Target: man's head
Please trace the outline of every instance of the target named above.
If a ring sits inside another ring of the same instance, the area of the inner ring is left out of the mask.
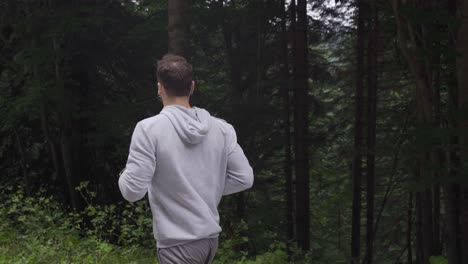
[[[159,89],[158,93],[165,93],[166,96],[171,97],[189,97],[193,92],[194,85],[193,81],[192,72],[192,65],[187,62],[185,58],[177,55],[167,54],[162,59],[157,62],[157,76]]]

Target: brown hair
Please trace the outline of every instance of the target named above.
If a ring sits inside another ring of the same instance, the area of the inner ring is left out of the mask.
[[[157,72],[156,72],[158,81],[164,86],[168,95],[171,96],[181,97],[190,95],[192,80],[192,65],[188,63],[184,57],[176,55],[170,54],[166,54],[162,59],[157,62]]]

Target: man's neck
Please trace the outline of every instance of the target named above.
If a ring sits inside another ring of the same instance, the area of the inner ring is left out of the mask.
[[[189,99],[185,97],[175,97],[171,98],[167,98],[166,100],[163,100],[163,105],[166,106],[173,105],[177,105],[182,106],[186,108],[191,108],[189,101]]]

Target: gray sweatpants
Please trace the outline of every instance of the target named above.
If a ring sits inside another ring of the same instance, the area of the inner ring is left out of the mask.
[[[211,264],[216,254],[218,247],[218,238],[210,238],[198,240],[184,244],[167,248],[157,248],[157,253],[158,259],[160,264]]]

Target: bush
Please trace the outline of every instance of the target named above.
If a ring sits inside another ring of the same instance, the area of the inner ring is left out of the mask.
[[[97,213],[101,210],[96,208],[96,214],[91,213],[92,209],[88,209],[84,211],[88,216],[96,216],[89,219],[95,229],[89,227],[82,231],[82,214],[67,214],[52,197],[47,197],[44,191],[39,192],[35,198],[25,196],[21,188],[7,187],[0,192],[0,198],[4,201],[0,205],[0,263],[157,263],[155,254],[154,245],[150,247],[133,246],[121,247],[112,244],[100,238],[105,232],[112,233],[115,229],[106,229],[104,222],[112,217],[112,206],[106,207],[103,214]],[[86,236],[81,235],[85,231]]]
[[[101,240],[109,241],[124,246],[132,246],[155,247],[154,237],[152,231],[152,219],[149,205],[147,199],[133,203],[128,202],[108,205],[100,205],[94,202],[94,198],[96,197],[96,193],[90,190],[88,187],[89,182],[83,182],[76,188],[80,193],[86,203],[85,209],[79,213],[73,214],[73,218],[81,230],[86,236],[95,238]]]
[[[43,189],[32,197],[26,197],[21,187],[5,187],[0,192],[0,225],[0,263],[132,263],[157,263],[154,238],[151,234],[152,222],[150,210],[147,201],[112,205],[94,205],[93,200],[96,194],[88,190],[88,183],[82,183],[78,189],[87,203],[86,208],[81,212],[68,213],[52,196],[48,196]],[[288,263],[285,244],[273,239],[269,251],[252,258],[248,253],[249,238],[245,235],[250,231],[246,222],[241,221],[227,238],[223,232],[220,239],[221,243],[214,264],[226,263],[253,264],[277,264]],[[293,248],[293,254],[291,263],[311,263],[311,260],[303,260],[303,253]]]

